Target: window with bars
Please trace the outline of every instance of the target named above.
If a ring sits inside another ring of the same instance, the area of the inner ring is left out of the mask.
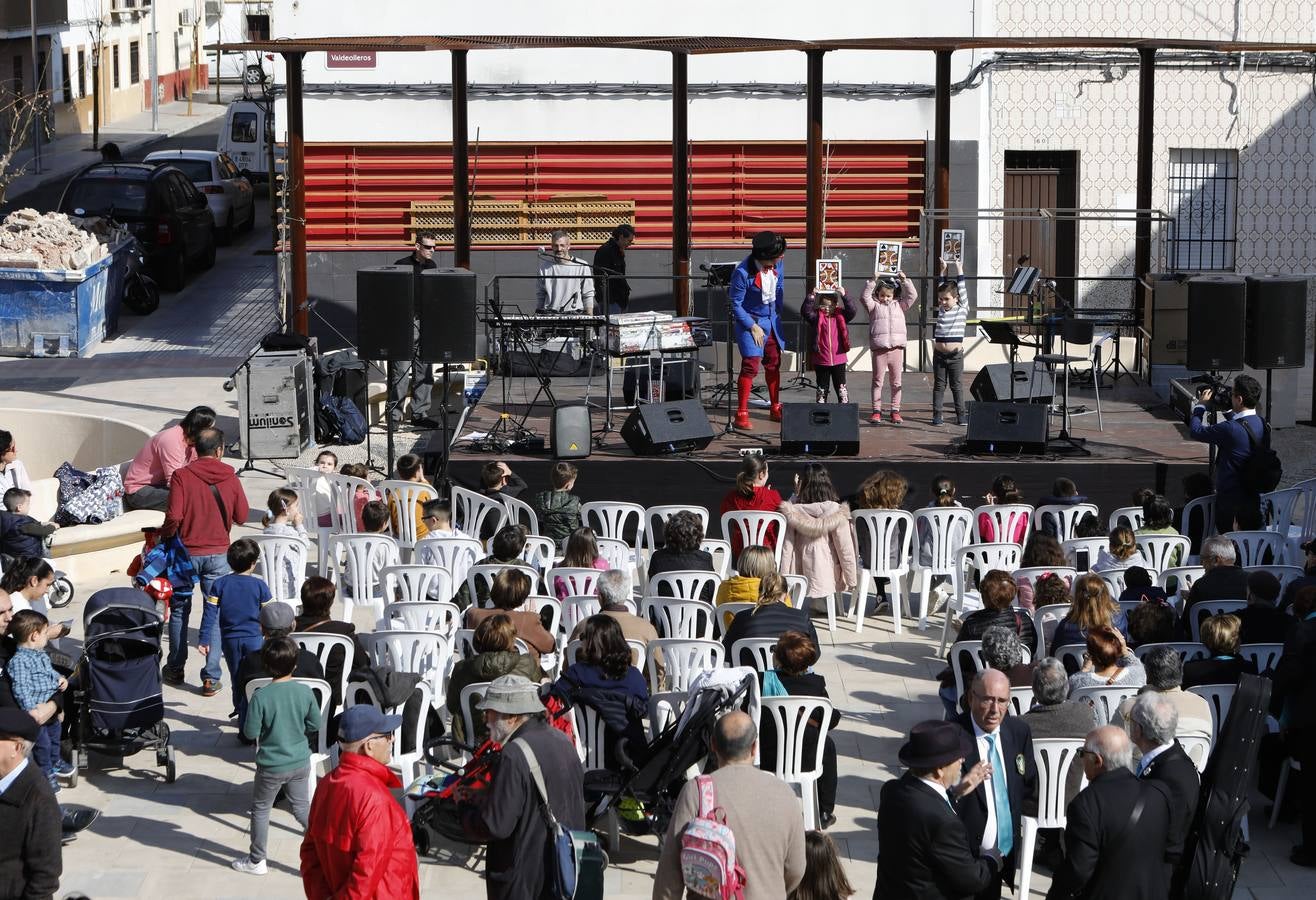
[[[138,84],[141,80],[140,57],[140,46],[138,41],[131,41],[129,47],[129,79],[131,84]]]
[[[1168,199],[1174,222],[1170,227],[1167,248],[1170,268],[1180,271],[1233,270],[1235,266],[1238,171],[1238,151],[1226,149],[1176,149],[1169,150]]]

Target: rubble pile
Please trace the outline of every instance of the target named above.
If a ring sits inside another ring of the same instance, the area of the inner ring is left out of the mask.
[[[123,234],[122,228],[99,218],[78,218],[59,213],[41,213],[26,207],[12,213],[0,225],[0,268],[65,269],[84,269],[109,254],[110,248]]]

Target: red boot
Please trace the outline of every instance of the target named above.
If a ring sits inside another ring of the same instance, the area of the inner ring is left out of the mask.
[[[737,391],[738,409],[733,423],[735,428],[747,431],[752,430],[753,427],[748,414],[748,404],[753,382],[752,377],[740,376],[737,383]]]
[[[775,422],[782,422],[782,406],[780,400],[780,366],[765,369],[765,378],[768,388],[770,403],[770,421]]]

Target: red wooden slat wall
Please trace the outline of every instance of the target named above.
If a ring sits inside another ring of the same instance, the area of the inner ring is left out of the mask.
[[[451,198],[451,152],[449,144],[307,144],[306,151],[308,244],[315,250],[401,248],[408,244],[409,207],[412,200],[443,200]],[[670,200],[671,168],[670,144],[661,142],[480,144],[473,192],[480,198],[547,200],[563,194],[585,194],[635,202],[639,246],[670,247],[672,233]],[[805,147],[803,142],[696,142],[691,147],[693,244],[698,247],[741,247],[753,232],[772,228],[801,243],[805,234]],[[878,239],[917,241],[919,209],[924,205],[924,142],[852,142],[828,143],[826,233],[828,247],[868,246]]]

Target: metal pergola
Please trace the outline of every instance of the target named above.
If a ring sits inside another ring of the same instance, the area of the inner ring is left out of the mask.
[[[994,37],[875,37],[817,41],[723,36],[671,36],[407,35],[399,36],[354,36],[272,40],[212,45],[205,48],[281,54],[287,68],[290,286],[295,331],[308,334],[303,113],[303,61],[307,53],[331,51],[445,52],[451,53],[454,238],[454,264],[470,267],[471,229],[467,100],[467,53],[475,49],[630,49],[672,54],[672,265],[677,308],[680,315],[689,315],[690,245],[687,62],[690,55],[798,50],[806,55],[806,272],[811,272],[823,249],[823,59],[828,50],[859,50],[929,52],[935,55],[933,208],[948,208],[950,193],[950,138],[951,56],[958,50],[1045,50],[1112,49],[1135,50],[1139,57],[1138,127],[1135,207],[1140,210],[1152,209],[1153,122],[1157,50],[1222,53],[1316,53],[1316,43],[1214,41],[1161,38],[1065,37],[998,38]],[[1138,216],[1135,233],[1136,314],[1141,317],[1149,292],[1152,217]],[[947,220],[937,217],[933,245],[938,245]]]

